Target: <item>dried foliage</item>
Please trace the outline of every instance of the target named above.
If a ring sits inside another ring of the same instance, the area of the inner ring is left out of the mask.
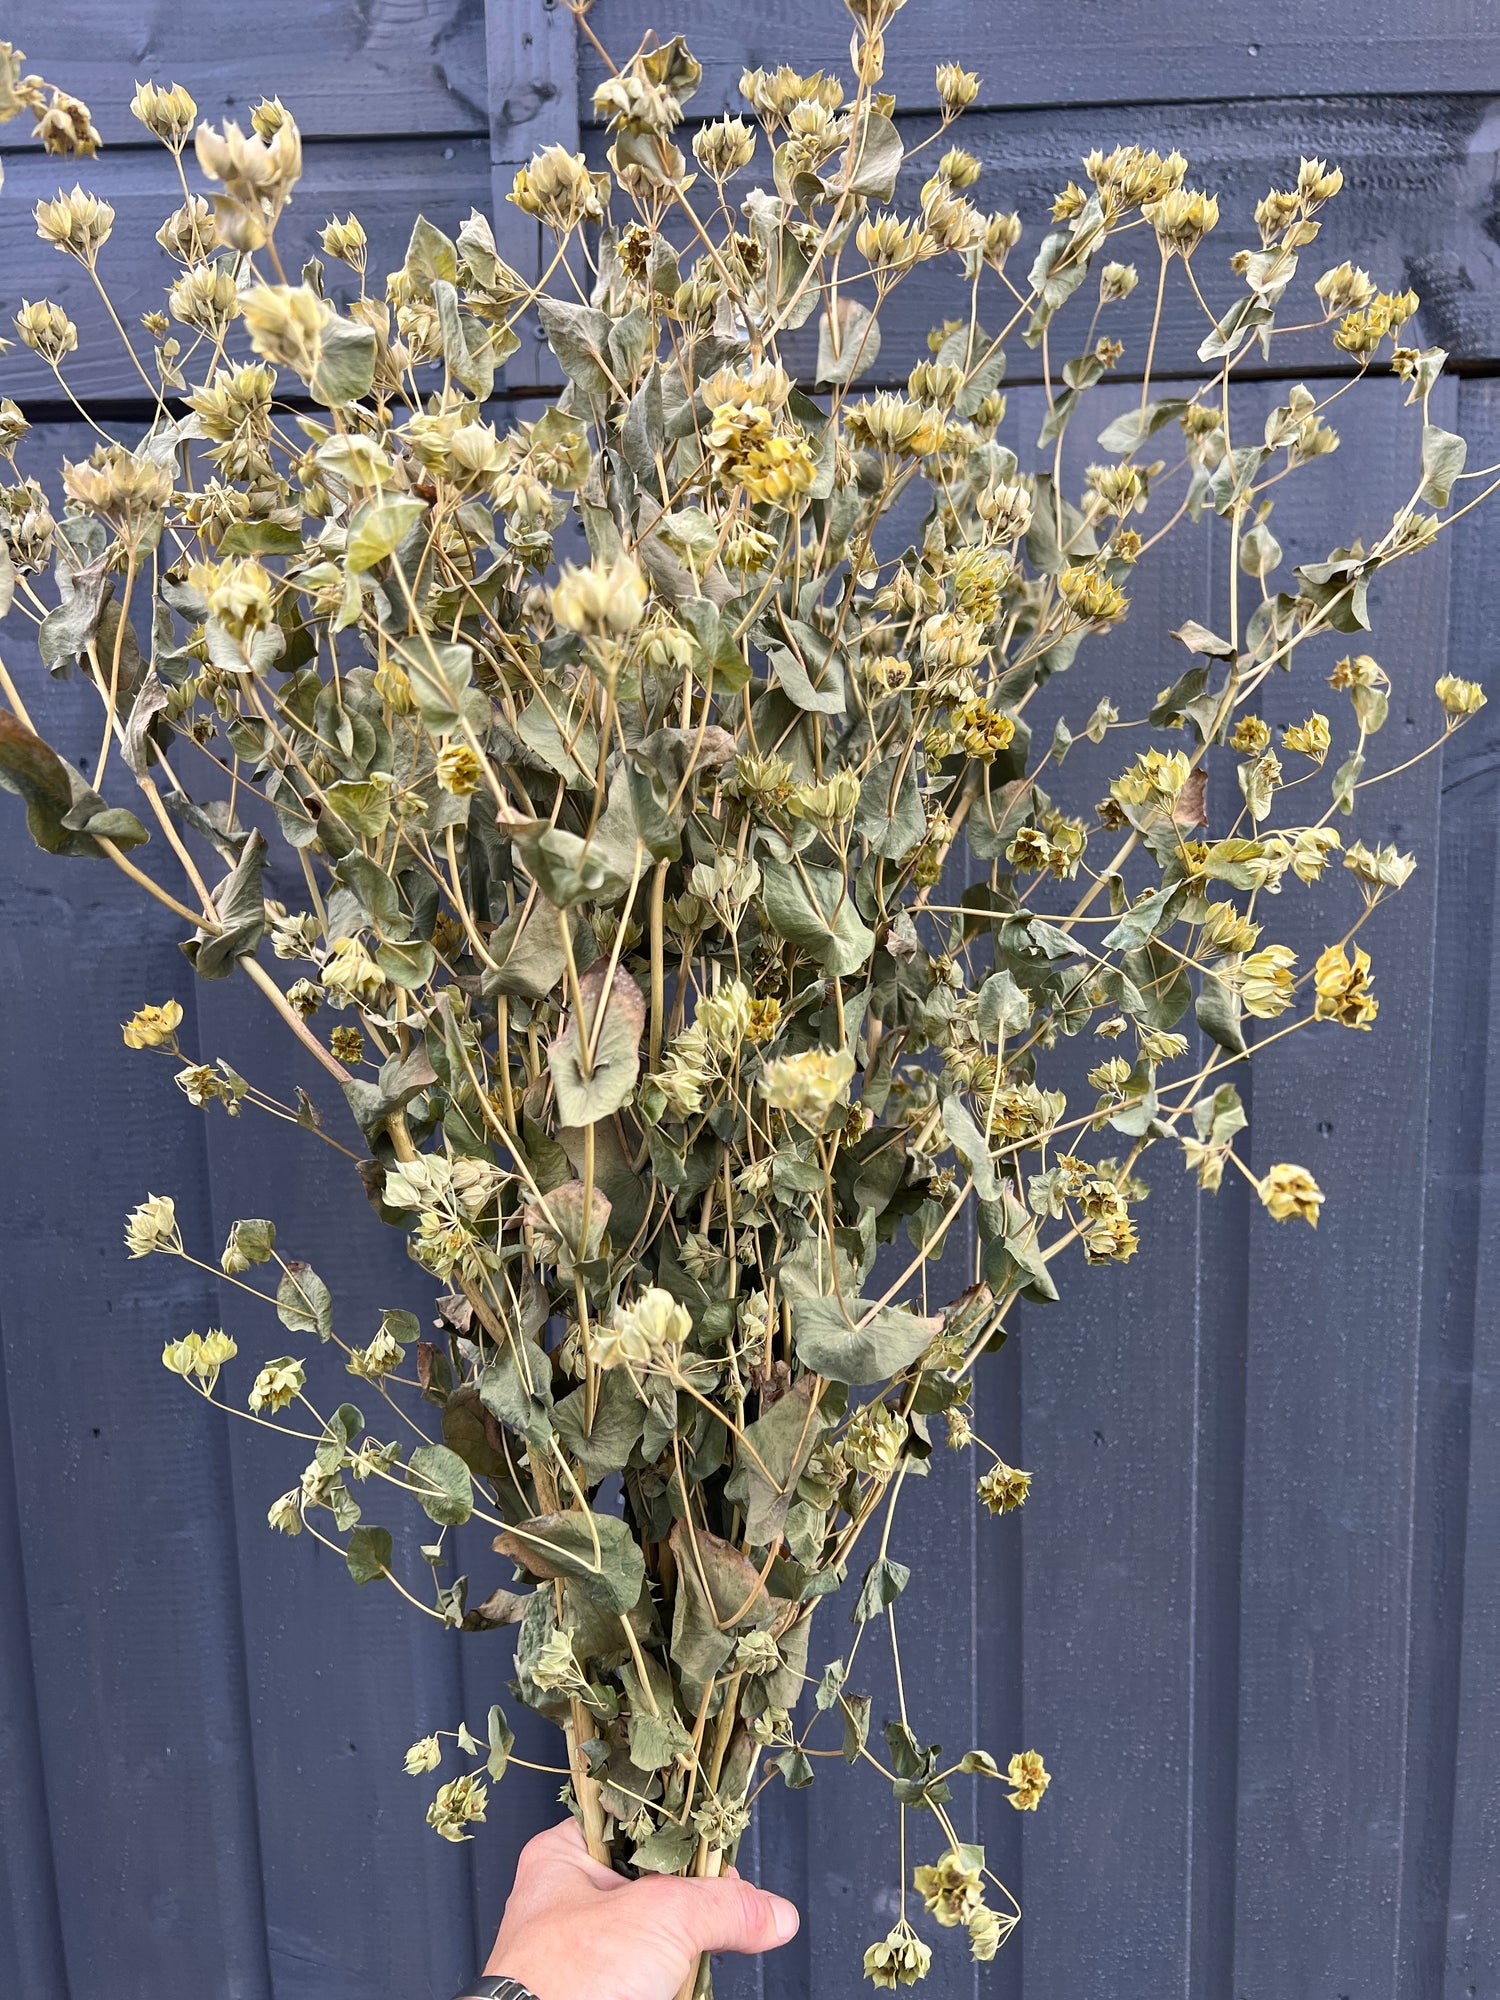
[[[1177,154],[1093,153],[1019,262],[1022,219],[971,204],[979,163],[950,138],[977,81],[943,63],[936,128],[922,133],[878,87],[894,0],[852,0],[851,74],[747,73],[743,116],[684,123],[700,69],[680,39],[641,49],[596,94],[612,137],[604,170],[552,147],[518,173],[511,201],[545,227],[542,278],[508,269],[478,212],[453,236],[418,218],[403,265],[372,291],[359,219],[333,219],[295,283],[281,270],[275,232],[302,170],[297,125],[278,101],[215,131],[180,86],[141,85],[131,108],[176,159],[184,198],[158,235],[180,270],[134,358],[157,409],[143,437],[22,474],[27,421],[3,403],[2,601],[58,676],[79,669],[103,700],[102,740],[88,778],[47,747],[2,668],[0,774],[46,850],[105,859],[182,917],[201,977],[247,976],[343,1090],[369,1200],[442,1287],[435,1340],[400,1310],[348,1339],[294,1214],[238,1220],[217,1264],[293,1335],[342,1347],[362,1402],[316,1408],[297,1354],[245,1374],[225,1331],[172,1339],[163,1359],[202,1395],[303,1440],[313,1456],[269,1520],[339,1547],[353,1575],[468,1633],[516,1623],[515,1693],[566,1732],[566,1794],[596,1853],[640,1870],[715,1872],[733,1856],[767,1771],[805,1786],[825,1714],[909,1810],[936,1828],[913,1894],[988,1959],[1019,1914],[947,1812],[955,1776],[1002,1782],[1031,1811],[1049,1782],[1036,1752],[945,1762],[904,1708],[872,1750],[857,1658],[871,1628],[894,1646],[907,1569],[892,1553],[895,1500],[940,1437],[982,1455],[977,1499],[997,1515],[1024,1503],[1030,1481],[974,1435],[971,1372],[1017,1308],[1138,1252],[1146,1150],[1219,1187],[1247,1122],[1234,1081],[1252,1038],[1369,1029],[1379,1006],[1359,929],[1415,863],[1339,830],[1369,786],[1390,683],[1363,644],[1370,582],[1452,523],[1465,446],[1427,420],[1443,352],[1403,344],[1418,306],[1345,262],[1308,282],[1303,266],[1341,175],[1315,159],[1257,207],[1252,238],[1199,290],[1202,243],[1229,223]],[[1275,487],[1333,451],[1338,398],[1374,366],[1410,383],[1413,491],[1391,520],[1287,575],[1271,522]],[[1111,640],[1163,538],[1211,521],[1226,556],[1219,631],[1182,614],[1183,670],[1146,717],[1121,719],[1108,693]],[[1109,315],[1138,280],[1202,304],[1204,374],[1190,395],[1140,398],[1104,429],[1081,489],[1064,490],[1062,438],[1122,354]],[[1033,743],[1026,710],[1048,677],[1093,664],[1103,679],[1085,734],[1122,747],[1106,796],[1079,813],[1054,799],[1070,733]],[[316,1110],[179,1045],[180,1003],[143,1006],[124,1039],[168,1054],[193,1104],[288,1117],[353,1159]],[[933,332],[900,391],[866,390],[890,297],[939,259],[963,272],[971,309]],[[498,1704],[481,1742],[463,1724],[412,1746],[414,1774],[459,1759],[428,1816],[452,1840],[481,1818],[514,1742]],[[1311,321],[1351,371],[1248,424],[1235,371]],[[1056,351],[1067,307],[1087,321],[1027,462],[1005,441],[1007,342]],[[66,157],[98,149],[87,110],[3,53],[0,104]],[[80,187],[36,207],[39,233],[105,287],[113,210]],[[568,387],[507,429],[494,379],[534,313]],[[1272,736],[1257,697],[1329,631],[1351,643],[1301,725]],[[48,300],[23,303],[15,330],[67,386],[77,328]],[[1253,1182],[1270,1216],[1316,1225],[1323,1195],[1305,1167],[1281,1162]],[[846,1657],[808,1675],[812,1612],[849,1577],[855,1633]],[[450,1577],[450,1529],[483,1522],[501,1559],[480,1603]],[[915,1982],[932,1956],[906,1917],[865,1959],[877,1987]],[[401,1496],[431,1518],[430,1573],[401,1575],[382,1516]],[[1277,941],[1282,895],[1336,902],[1315,965]],[[150,1195],[128,1219],[129,1252],[189,1257],[170,1198]],[[951,1300],[928,1283],[960,1216],[975,1223],[973,1282]],[[1060,1040],[1103,1038],[1083,1102],[1056,1086]],[[175,892],[129,858],[151,827],[182,872]],[[1436,688],[1451,732],[1485,697],[1449,675]],[[558,536],[581,523],[590,560],[556,562]]]

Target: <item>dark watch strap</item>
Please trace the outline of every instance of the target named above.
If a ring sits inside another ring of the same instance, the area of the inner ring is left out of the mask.
[[[504,1976],[486,1975],[467,1987],[455,2000],[535,2000],[535,1996],[520,1982]]]

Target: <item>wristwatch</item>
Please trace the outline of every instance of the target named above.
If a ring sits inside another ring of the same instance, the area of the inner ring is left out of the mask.
[[[502,1976],[486,1975],[467,1987],[455,2000],[536,2000],[529,1990],[518,1981]]]

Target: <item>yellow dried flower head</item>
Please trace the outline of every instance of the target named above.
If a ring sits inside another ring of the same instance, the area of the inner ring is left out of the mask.
[[[180,1341],[167,1343],[162,1352],[163,1365],[170,1371],[185,1377],[192,1375],[205,1385],[207,1392],[211,1394],[223,1365],[238,1354],[237,1343],[220,1329],[212,1329],[203,1337],[192,1331]]]
[[[168,216],[156,233],[155,240],[177,261],[189,266],[205,264],[216,246],[216,234],[212,208],[203,196],[193,193]]]
[[[902,1919],[885,1938],[870,1946],[864,1955],[863,1968],[865,1976],[877,1989],[894,1990],[898,1985],[913,1986],[926,1977],[931,1965],[931,1950]]]
[[[1018,1810],[1035,1811],[1052,1780],[1040,1753],[1030,1750],[1012,1755],[1007,1766],[1007,1780],[1013,1789],[1009,1802]]]
[[[1367,894],[1385,889],[1400,889],[1416,869],[1415,856],[1401,854],[1392,843],[1371,850],[1363,841],[1352,844],[1345,854],[1344,864],[1366,887]]]
[[[1303,1168],[1294,1164],[1283,1163],[1272,1166],[1257,1186],[1257,1191],[1264,1206],[1276,1221],[1301,1219],[1316,1229],[1321,1205],[1325,1197],[1312,1176]]]
[[[712,121],[699,128],[693,139],[692,150],[699,163],[713,180],[722,183],[749,164],[755,153],[756,134],[741,118],[726,118]]]
[[[191,134],[198,107],[188,90],[177,82],[165,87],[149,81],[137,84],[130,105],[131,114],[150,132],[175,152],[180,152]]]
[[[773,1039],[779,1027],[781,1012],[780,1001],[773,996],[755,998],[750,1001],[746,1032],[748,1038],[752,1043],[760,1044]]]
[[[1480,683],[1451,675],[1444,675],[1435,683],[1435,692],[1447,716],[1456,719],[1477,713],[1486,703],[1486,697]]]
[[[551,594],[552,614],[560,627],[587,637],[626,638],[642,620],[648,593],[647,581],[631,558],[623,555],[608,564],[592,564],[584,568],[565,563]]]
[[[937,94],[945,119],[951,119],[975,102],[979,93],[979,79],[976,73],[966,71],[959,63],[944,62],[937,65],[935,78]]]
[[[172,479],[169,467],[138,457],[117,445],[101,445],[82,463],[64,462],[63,483],[66,493],[81,506],[109,521],[123,535],[132,536],[157,520],[172,496]]]
[[[427,1823],[443,1838],[456,1844],[472,1838],[465,1830],[471,1824],[485,1821],[488,1789],[475,1773],[467,1773],[440,1787],[427,1815]]]
[[[1289,727],[1283,731],[1282,744],[1287,751],[1305,755],[1321,766],[1331,745],[1331,733],[1328,719],[1320,713],[1313,713],[1302,725]]]
[[[1190,759],[1184,751],[1166,752],[1153,747],[1145,752],[1110,785],[1111,794],[1124,804],[1140,804],[1175,799],[1186,783],[1190,772]]]
[[[860,1406],[850,1418],[841,1440],[844,1459],[855,1470],[881,1480],[890,1479],[898,1468],[907,1433],[906,1422],[881,1402],[875,1401]]]
[[[221,133],[206,123],[199,124],[195,136],[195,150],[200,168],[208,179],[223,184],[229,202],[241,208],[247,217],[263,224],[275,219],[300,177],[302,168],[301,137],[294,120],[276,103],[274,119],[262,115],[269,107],[256,107],[251,134],[246,135],[234,121],[226,121]],[[260,246],[253,238],[234,242],[235,248],[252,249]]]
[[[227,263],[216,261],[191,267],[175,281],[168,295],[169,308],[174,318],[217,341],[222,340],[234,318],[242,307],[232,270]]]
[[[320,243],[326,255],[346,264],[358,273],[365,272],[367,260],[367,237],[363,226],[353,213],[341,219],[332,217],[320,233]]]
[[[1360,687],[1385,687],[1389,686],[1388,678],[1371,655],[1364,654],[1357,656],[1346,656],[1338,662],[1329,677],[1329,685],[1338,692]]]
[[[941,1926],[951,1928],[967,1925],[983,1902],[983,1877],[981,1869],[968,1856],[950,1850],[933,1866],[917,1866],[913,1872],[913,1887],[922,1896],[928,1914],[935,1916]]]
[[[173,999],[159,1006],[146,1005],[121,1027],[125,1045],[130,1048],[139,1049],[162,1046],[175,1046],[176,1031],[183,1019],[182,1006]]]
[[[273,1529],[290,1537],[299,1535],[303,1528],[299,1492],[295,1489],[278,1497],[267,1512],[267,1523]]]
[[[1342,172],[1338,168],[1330,169],[1323,160],[1301,158],[1296,190],[1308,213],[1332,198],[1343,186]]]
[[[862,219],[856,234],[856,246],[874,272],[904,269],[932,252],[933,245],[922,223],[914,218],[903,218],[891,213],[882,213]]]
[[[1082,161],[1086,172],[1094,184],[1107,211],[1116,212],[1163,199],[1180,188],[1187,171],[1187,160],[1176,151],[1166,156],[1134,146],[1120,146],[1107,155],[1095,149]]]
[[[1008,1513],[1022,1506],[1028,1496],[1032,1475],[998,1460],[976,1483],[976,1496],[992,1514]]]
[[[77,329],[62,307],[50,301],[33,302],[24,299],[13,321],[18,335],[24,345],[41,356],[51,366],[56,368],[65,355],[75,350],[78,344]]]
[[[1190,258],[1202,238],[1217,225],[1219,214],[1217,198],[1201,191],[1177,187],[1157,199],[1144,204],[1142,212],[1153,228],[1164,256],[1178,255],[1186,259]]]
[[[551,145],[538,153],[516,173],[508,199],[524,213],[535,216],[563,234],[585,221],[602,222],[609,185],[608,174],[591,174],[582,153],[572,154],[563,145]]]
[[[845,1098],[856,1065],[852,1052],[846,1049],[835,1051],[815,1048],[767,1062],[761,1073],[758,1085],[770,1105],[815,1132],[821,1132],[832,1109]]]
[[[206,599],[211,616],[218,620],[232,639],[242,646],[274,622],[273,578],[255,558],[232,558],[220,564],[195,564],[191,577]]]
[[[424,1775],[439,1767],[443,1755],[439,1738],[434,1734],[420,1739],[411,1746],[405,1755],[404,1768],[408,1775]]]
[[[436,755],[436,774],[439,785],[454,797],[469,797],[475,792],[483,781],[484,767],[479,755],[466,743],[448,743]]]
[[[860,782],[853,770],[841,769],[829,778],[817,783],[804,782],[796,786],[786,802],[786,810],[791,817],[808,820],[829,836],[852,817],[859,800]]]
[[[1128,609],[1128,600],[1118,586],[1094,569],[1075,565],[1064,569],[1058,579],[1059,593],[1076,616],[1090,623],[1108,624],[1122,620]]]
[[[55,87],[51,87],[49,100],[36,119],[33,136],[39,139],[48,153],[71,158],[85,158],[97,155],[103,140],[94,125],[88,107],[79,99]]]
[[[983,260],[989,267],[998,272],[1002,270],[1009,252],[1020,239],[1023,229],[1020,216],[1014,212],[997,212],[986,217],[980,248]]]
[[[1105,265],[1100,274],[1099,296],[1102,305],[1118,302],[1129,296],[1138,283],[1138,273],[1135,266],[1118,262],[1110,262]]]
[[[248,1396],[248,1407],[255,1413],[267,1412],[274,1414],[288,1407],[305,1385],[305,1371],[302,1363],[292,1357],[284,1356],[270,1361],[258,1372]]]
[[[731,980],[699,1001],[696,1017],[712,1048],[731,1055],[749,1031],[753,1003],[749,990],[741,980]]]
[[[1014,739],[1015,725],[1011,717],[991,707],[982,699],[975,699],[961,705],[955,712],[954,719],[958,739],[968,756],[987,764]]]
[[[1293,1005],[1294,989],[1291,970],[1297,957],[1289,947],[1271,944],[1245,957],[1234,977],[1246,1012],[1258,1018],[1275,1018]]]
[[[735,474],[750,500],[791,511],[816,478],[817,464],[807,439],[799,433],[794,436],[776,434],[751,447],[735,467]]]
[[[127,1216],[125,1242],[132,1258],[139,1258],[157,1252],[180,1254],[183,1248],[172,1198],[151,1195]]]
[[[1341,946],[1329,946],[1317,959],[1314,972],[1316,1018],[1330,1020],[1352,1029],[1371,1029],[1380,1004],[1371,994],[1370,957],[1357,947],[1350,958]]]
[[[55,198],[36,202],[33,212],[38,236],[91,268],[99,251],[110,235],[116,212],[109,203],[76,185],[70,193],[59,192]]]
[[[592,1342],[596,1363],[604,1369],[631,1364],[643,1367],[669,1366],[693,1331],[690,1313],[665,1290],[655,1286],[646,1288],[630,1305],[617,1309],[612,1322],[595,1330]]]
[[[1244,755],[1257,756],[1267,748],[1271,739],[1271,729],[1259,715],[1246,714],[1241,716],[1228,740],[1230,747]]]
[[[1314,290],[1330,312],[1341,315],[1362,309],[1375,297],[1377,289],[1367,272],[1345,261],[1327,271],[1316,281]]]
[[[333,1028],[329,1037],[330,1051],[337,1060],[347,1065],[358,1065],[364,1060],[366,1045],[364,1036],[358,1028],[351,1025],[338,1025]],[[298,982],[305,985],[310,982]],[[317,994],[318,988],[312,991]]]
[[[1209,904],[1201,927],[1200,940],[1204,952],[1219,952],[1232,955],[1243,954],[1253,949],[1262,927],[1251,921],[1234,905],[1226,901]]]
[[[336,316],[333,307],[306,283],[295,286],[262,284],[249,290],[239,304],[253,350],[271,364],[289,366],[306,379],[312,375],[321,356],[324,333]]]
[[[1013,579],[1014,569],[1009,556],[994,548],[972,547],[962,550],[954,565],[952,579],[955,603],[959,611],[983,625],[992,624],[999,615],[1004,592]]]

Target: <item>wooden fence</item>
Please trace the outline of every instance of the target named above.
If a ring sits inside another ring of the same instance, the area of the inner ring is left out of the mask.
[[[1330,1196],[1318,1238],[1276,1229],[1234,1188],[1200,1197],[1173,1162],[1149,1157],[1148,1255],[1072,1283],[1065,1308],[1033,1311],[982,1381],[986,1431],[1038,1480],[1025,1514],[993,1523],[972,1505],[966,1464],[945,1454],[901,1533],[913,1569],[910,1689],[960,1711],[962,1747],[1041,1748],[1058,1777],[1041,1813],[1021,1820],[994,1790],[963,1809],[1025,1906],[1025,1922],[993,1968],[940,1955],[929,1991],[1032,2000],[1496,2000],[1500,1993],[1500,1186],[1500,1017],[1496,1011],[1500,575],[1494,512],[1475,515],[1376,592],[1374,648],[1397,685],[1387,745],[1427,741],[1443,668],[1491,679],[1494,704],[1451,748],[1382,788],[1379,833],[1418,853],[1419,877],[1374,927],[1383,1011],[1373,1037],[1297,1038],[1254,1079],[1252,1158],[1306,1160]],[[209,1242],[240,1212],[294,1214],[350,1325],[391,1304],[426,1310],[426,1283],[371,1226],[360,1188],[287,1135],[193,1112],[116,1025],[143,1000],[182,996],[185,1045],[268,1076],[279,1034],[228,990],[185,977],[174,924],[120,894],[106,871],[35,856],[10,809],[0,931],[0,1441],[0,1954],[24,2000],[444,2000],[475,1964],[520,1842],[556,1814],[551,1780],[513,1771],[472,1847],[435,1841],[400,1756],[415,1735],[481,1717],[510,1668],[505,1637],[453,1639],[352,1588],[335,1558],[269,1534],[264,1511],[296,1471],[274,1439],[212,1418],[162,1376],[161,1340],[234,1311],[192,1269],[125,1262],[120,1221],[146,1190],[173,1193],[187,1228]],[[1421,336],[1454,354],[1433,417],[1472,438],[1471,466],[1500,461],[1500,18],[1486,0],[1371,0],[1360,10],[1238,0],[1168,14],[1148,0],[914,0],[889,33],[889,81],[920,127],[936,58],[959,56],[985,79],[965,140],[985,161],[979,202],[1037,214],[1091,144],[1177,144],[1238,217],[1305,152],[1339,162],[1348,182],[1324,246],[1422,294]],[[167,264],[141,252],[174,198],[169,164],[126,113],[133,78],[181,79],[213,119],[279,91],[308,137],[292,236],[355,207],[386,270],[419,207],[447,228],[491,201],[513,260],[536,254],[503,197],[516,164],[554,139],[603,148],[588,111],[601,66],[554,0],[12,1],[3,25],[39,67],[89,98],[108,145],[83,177],[120,211],[111,284],[141,310],[158,302]],[[853,1997],[863,1948],[894,1911],[893,1811],[878,1781],[843,1775],[769,1798],[747,1864],[807,1912],[799,1942],[771,1962],[725,1971],[728,1995]],[[620,54],[647,28],[683,29],[706,69],[695,113],[729,105],[746,62],[839,63],[850,25],[835,0],[597,0],[591,25]],[[128,426],[139,387],[78,271],[35,240],[29,210],[58,172],[10,126],[0,205],[0,292],[63,299],[85,332],[72,380]],[[1210,623],[1212,523],[1146,580],[1115,650],[1122,712],[1170,678],[1161,634],[1196,591]],[[1392,454],[1398,384],[1370,379],[1345,398],[1333,478],[1380,524],[1413,480]],[[0,380],[41,422],[25,460],[40,472],[88,443],[50,377],[12,349]],[[82,755],[97,727],[82,689],[42,690],[61,748]],[[528,347],[509,370],[511,397],[546,393],[549,357]],[[1157,350],[1167,372],[1188,367],[1197,332],[1170,315]],[[1024,349],[1012,369],[1012,412],[1032,424],[1042,394]],[[1276,515],[1290,551],[1317,555],[1296,495]],[[903,377],[917,323],[887,332],[885,356]],[[1278,365],[1301,374],[1332,367],[1321,339]],[[1127,327],[1121,402],[1144,343]]]

